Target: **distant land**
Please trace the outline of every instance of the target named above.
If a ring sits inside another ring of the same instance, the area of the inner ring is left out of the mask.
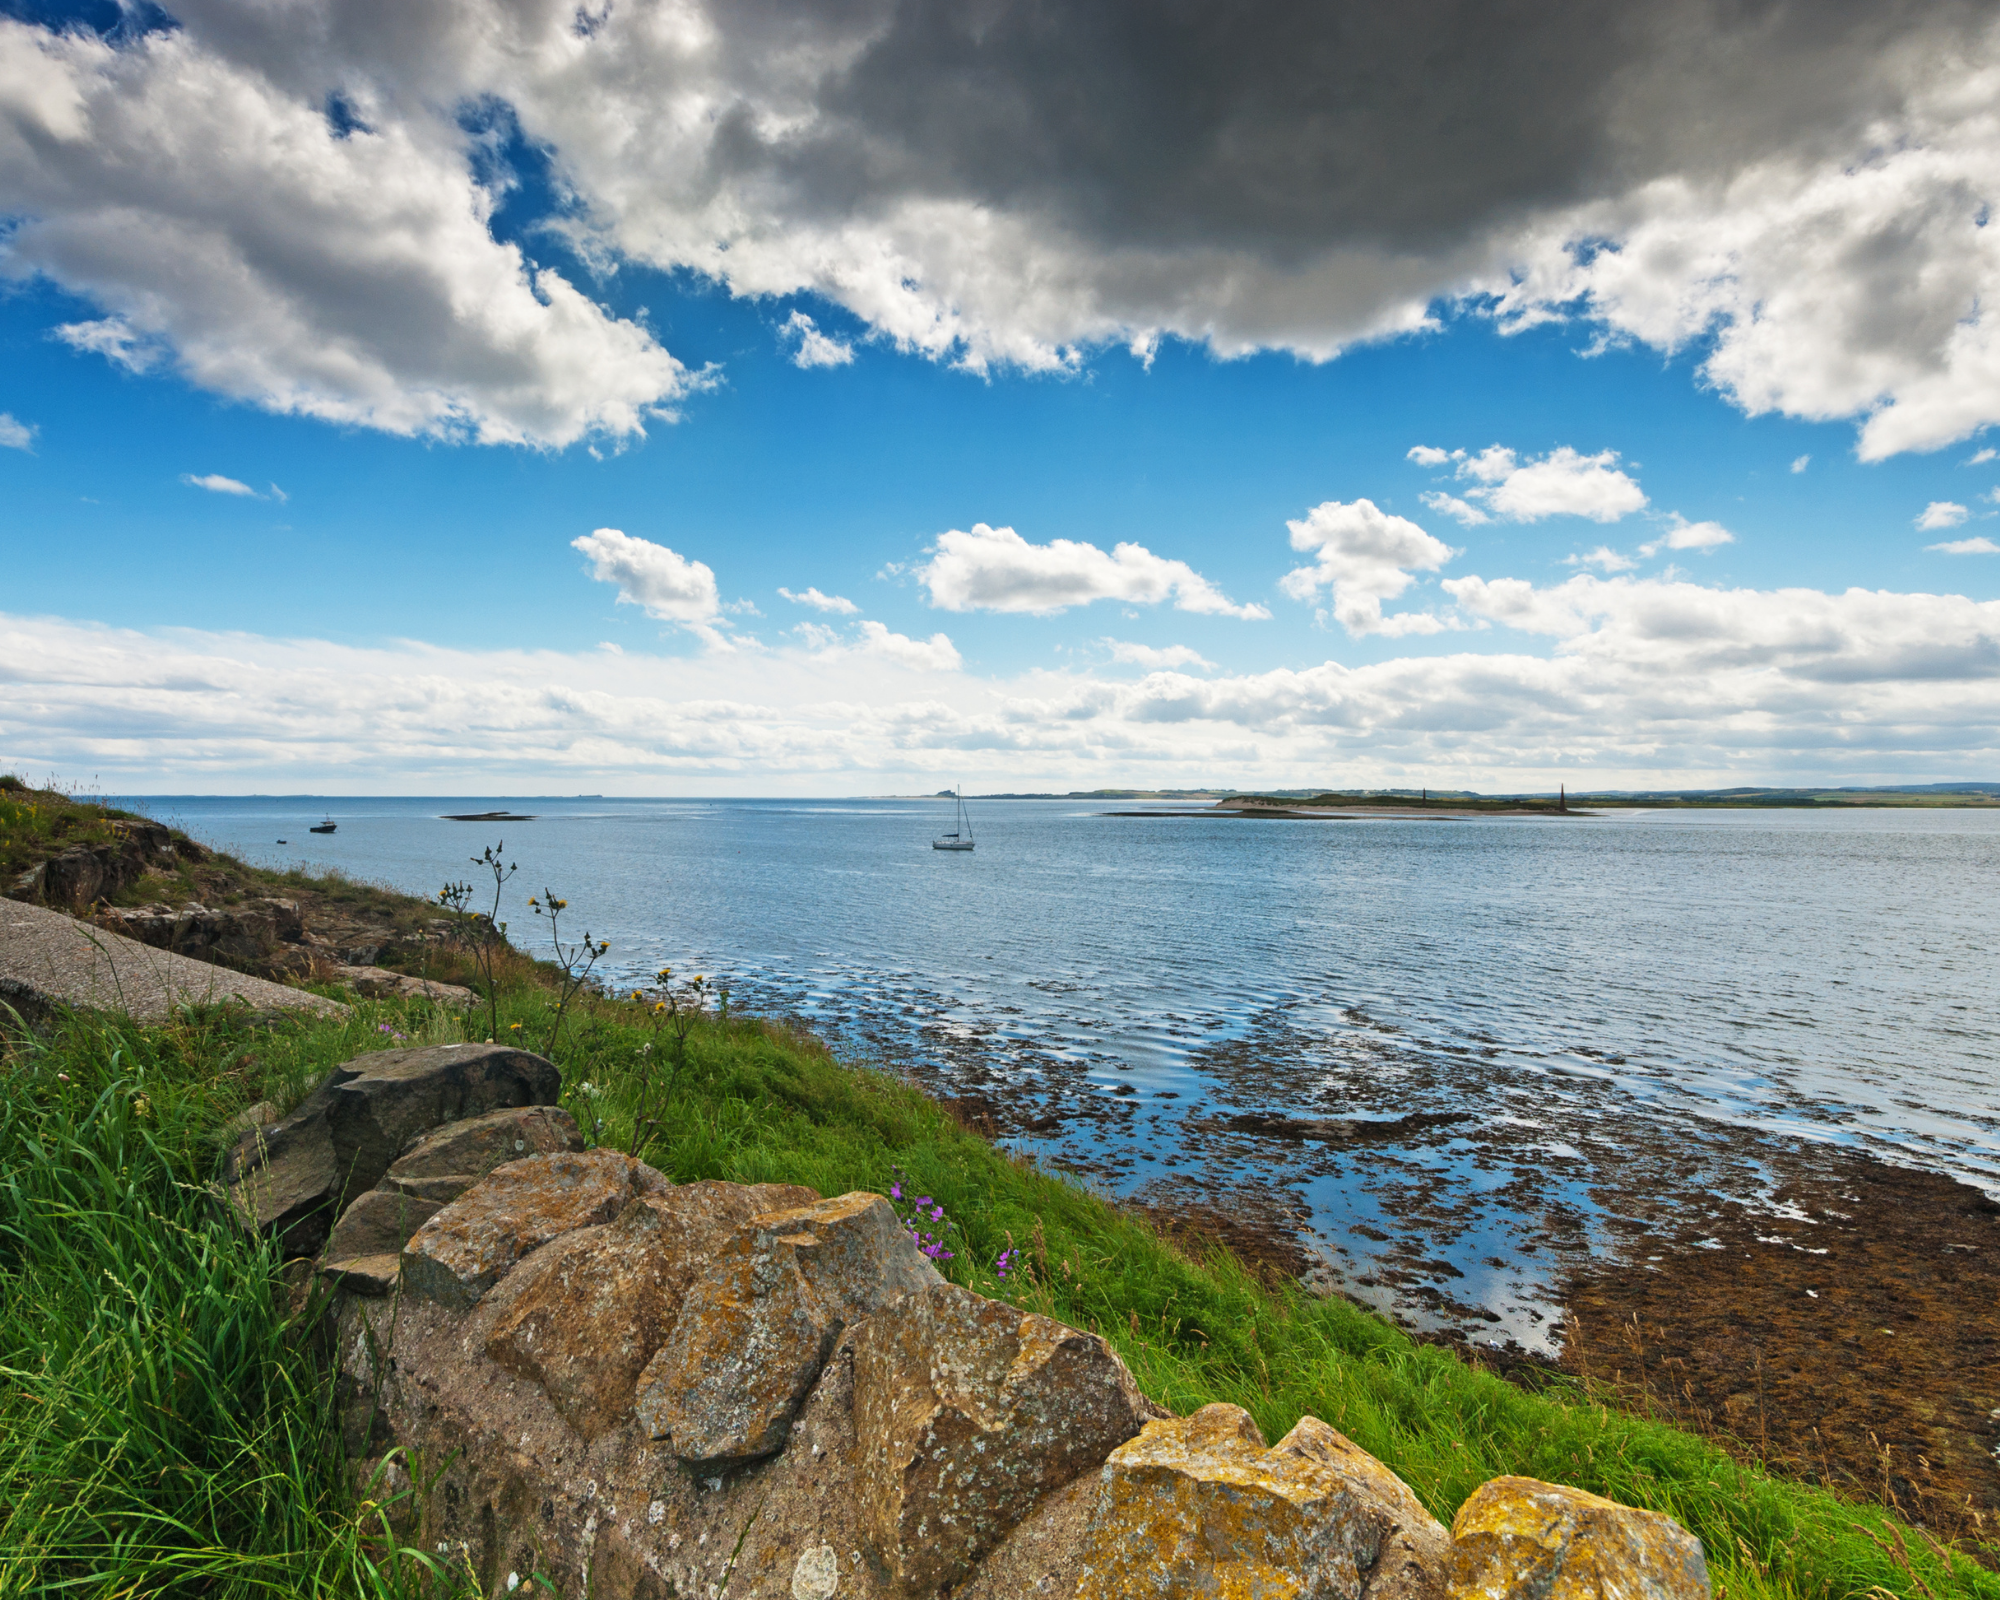
[[[1845,807],[2000,807],[2000,782],[1968,781],[1905,785],[1798,788],[1747,786],[1719,789],[1545,791],[1489,795],[1473,791],[1416,788],[1336,790],[1307,788],[1248,791],[1216,787],[1195,789],[1103,789],[1061,792],[1005,792],[968,796],[969,800],[1153,800],[1187,802],[1206,800],[1219,805],[1343,806],[1398,807],[1469,811],[1555,808],[1565,802],[1570,809],[1707,807],[1814,808]],[[910,798],[949,797],[951,790],[936,795]]]

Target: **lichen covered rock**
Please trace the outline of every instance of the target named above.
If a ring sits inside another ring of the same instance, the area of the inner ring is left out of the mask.
[[[1139,1436],[1115,1450],[1104,1465],[1099,1501],[1087,1536],[1078,1600],[1154,1597],[1161,1600],[1358,1600],[1380,1557],[1384,1526],[1343,1474],[1328,1461],[1322,1423],[1310,1418],[1275,1448],[1267,1449],[1254,1421],[1239,1407],[1212,1403],[1184,1419],[1151,1422]]]
[[[1707,1600],[1709,1588],[1701,1542],[1669,1518],[1575,1489],[1509,1475],[1489,1481],[1468,1498],[1455,1517],[1448,1593],[1452,1600]]]
[[[848,1322],[901,1296],[941,1281],[881,1196],[855,1193],[759,1217],[730,1239],[704,1277],[690,1290],[674,1328],[640,1382],[638,1415],[654,1437],[671,1438],[676,1456],[691,1464],[747,1461],[783,1448],[790,1421]]]
[[[516,1269],[521,1281],[510,1286],[510,1303],[486,1339],[485,1352],[504,1369],[543,1385],[560,1414],[589,1441],[629,1416],[640,1373],[673,1329],[689,1286],[709,1267],[719,1246],[758,1213],[817,1198],[810,1190],[794,1185],[746,1185],[702,1182],[639,1194],[614,1224],[590,1227],[548,1244]]]
[[[534,1249],[566,1233],[616,1220],[640,1193],[662,1192],[672,1185],[651,1168],[614,1151],[600,1150],[526,1158],[503,1166],[429,1219],[410,1239],[401,1254],[404,1295],[460,1307],[470,1306]]]
[[[867,1320],[855,1337],[855,1427],[860,1443],[859,1490],[875,1554],[904,1593],[920,1595],[958,1582],[1032,1510],[1039,1498],[1091,1469],[1140,1429],[1150,1410],[1116,1353],[1102,1339],[947,1283],[910,1296]]]

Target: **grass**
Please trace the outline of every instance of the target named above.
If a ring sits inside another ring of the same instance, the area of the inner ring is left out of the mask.
[[[384,1514],[345,1483],[332,1396],[275,1256],[219,1223],[204,1194],[223,1121],[254,1099],[295,1100],[332,1065],[368,1048],[460,1037],[458,1019],[419,1008],[357,1005],[354,1018],[252,1030],[225,1012],[189,1014],[165,1029],[70,1017],[37,1036],[16,1030],[0,1071],[0,1595],[444,1595],[465,1582],[433,1555],[395,1545]],[[825,1193],[886,1188],[898,1170],[946,1208],[953,1279],[1102,1334],[1118,1347],[1146,1391],[1181,1413],[1217,1399],[1245,1406],[1272,1440],[1310,1411],[1389,1463],[1443,1519],[1483,1480],[1507,1471],[1570,1483],[1672,1515],[1702,1536],[1720,1596],[1732,1600],[1961,1595],[2000,1600],[2000,1578],[1934,1543],[1888,1511],[1774,1477],[1701,1439],[1606,1406],[1571,1388],[1530,1395],[1349,1305],[1266,1288],[1224,1253],[1196,1261],[1105,1200],[987,1146],[910,1085],[836,1062],[816,1040],[758,1020],[703,1021],[689,1036],[684,1066],[641,1005],[590,999],[575,1013],[562,1050],[566,1102],[598,1142],[625,1148],[649,1084],[666,1108],[644,1157],[676,1179],[804,1182]],[[548,991],[520,981],[501,997],[501,1031],[539,1040],[549,1032]],[[992,1263],[1010,1245],[1023,1254],[1004,1284]]]

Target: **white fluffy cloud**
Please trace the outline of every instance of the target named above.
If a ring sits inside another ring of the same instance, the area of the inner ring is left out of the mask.
[[[151,33],[116,47],[82,30],[62,33],[0,18],[0,210],[20,220],[0,241],[0,270],[17,277],[42,273],[110,313],[60,330],[70,343],[138,370],[169,361],[197,385],[273,409],[410,434],[560,446],[590,434],[628,435],[689,387],[689,374],[641,326],[609,317],[557,271],[537,267],[488,230],[498,196],[474,179],[469,135],[430,112],[385,105],[343,138],[322,109],[335,81],[308,97],[190,29]]]
[[[571,541],[571,546],[591,559],[591,578],[617,586],[617,603],[639,605],[652,617],[684,627],[716,646],[724,642],[717,629],[723,611],[714,572],[704,563],[686,558],[669,548],[607,527]]]
[[[825,594],[815,586],[796,592],[781,586],[777,592],[788,601],[825,612],[847,615],[857,614],[860,608],[853,602],[845,597]]]
[[[793,365],[804,369],[850,365],[854,358],[852,346],[827,335],[818,329],[813,318],[800,311],[794,310],[781,328],[781,336],[789,343],[795,341],[792,358]]]
[[[1933,501],[1915,520],[1915,526],[1921,531],[1934,531],[1958,526],[1967,520],[1970,514],[1966,505],[1948,501]]]
[[[1987,223],[2000,167],[2000,24],[1982,7],[1849,4],[1788,11],[1700,3],[1602,13],[1576,2],[1511,14],[1377,7],[1343,15],[1337,51],[1323,6],[1273,4],[1218,32],[1200,9],[856,5],[655,3],[578,10],[571,0],[455,0],[409,8],[364,0],[181,0],[180,27],[116,45],[14,21],[0,25],[0,209],[26,219],[9,241],[9,270],[44,273],[104,310],[73,336],[132,362],[172,362],[200,384],[265,405],[400,431],[543,443],[634,432],[690,378],[656,340],[489,233],[494,198],[458,109],[504,106],[550,155],[569,207],[558,223],[589,261],[696,271],[745,296],[820,295],[896,346],[969,365],[1065,369],[1107,343],[1148,351],[1177,335],[1226,355],[1273,347],[1324,360],[1352,343],[1430,326],[1442,301],[1520,325],[1565,316],[1662,349],[1703,349],[1705,376],[1746,410],[1861,419],[1864,457],[1935,447],[2000,420],[2000,243]],[[798,358],[834,359],[842,345],[799,328]],[[333,95],[351,108],[341,135],[324,113]]]
[[[1677,516],[1671,519],[1671,526],[1658,538],[1639,547],[1641,554],[1650,558],[1662,549],[1709,552],[1735,542],[1735,535],[1716,521],[1689,523]]]
[[[8,448],[31,452],[37,428],[33,425],[22,423],[10,413],[0,412],[0,448]]]
[[[1312,508],[1303,519],[1287,521],[1292,548],[1316,556],[1313,565],[1293,569],[1282,581],[1282,589],[1295,599],[1310,600],[1323,589],[1332,591],[1333,614],[1350,635],[1430,633],[1441,631],[1448,625],[1424,612],[1384,617],[1381,602],[1401,595],[1412,583],[1416,572],[1437,570],[1456,553],[1410,520],[1386,513],[1367,498],[1348,503],[1329,501]]]
[[[961,657],[949,638],[942,632],[936,632],[927,640],[919,640],[895,633],[879,621],[865,620],[859,624],[861,634],[860,653],[879,657],[913,669],[935,672],[955,672],[961,667]]]
[[[1389,781],[1416,770],[1489,791],[1556,782],[1638,785],[1727,781],[1899,781],[2000,767],[2000,604],[1950,595],[1721,589],[1680,582],[1579,576],[1554,587],[1479,577],[1445,580],[1465,609],[1537,640],[1532,651],[1435,655],[1201,678],[1164,670],[1133,680],[1066,671],[997,680],[954,671],[938,639],[839,650],[779,649],[683,658],[637,652],[456,651],[406,643],[372,648],[174,629],[142,633],[45,618],[0,617],[0,680],[34,688],[0,698],[0,769],[103,773],[106,782],[195,790],[336,788],[364,769],[377,789],[408,792],[595,787],[644,793],[878,789],[962,766],[969,779],[1002,787],[1090,787],[1123,783]],[[910,644],[935,656],[903,660]]]
[[[1649,502],[1637,482],[1617,466],[1618,452],[1607,450],[1587,456],[1568,446],[1560,447],[1541,457],[1521,460],[1515,451],[1496,444],[1478,453],[1418,445],[1406,452],[1410,460],[1431,468],[1451,467],[1456,477],[1477,484],[1461,498],[1436,490],[1422,496],[1426,504],[1471,526],[1497,519],[1532,523],[1553,515],[1575,515],[1606,524],[1643,509]]]
[[[1985,536],[1976,536],[1931,545],[1924,547],[1929,551],[1953,555],[1985,554],[2000,554],[2000,545]]]
[[[1238,605],[1183,561],[1160,557],[1138,543],[1122,542],[1109,553],[1090,543],[1059,539],[1037,546],[1009,527],[993,528],[981,522],[969,530],[950,530],[937,537],[929,561],[914,569],[934,605],[953,611],[985,610],[1046,615],[1102,600],[1152,605],[1171,599],[1177,610],[1255,620],[1269,617],[1268,609],[1253,603]]]

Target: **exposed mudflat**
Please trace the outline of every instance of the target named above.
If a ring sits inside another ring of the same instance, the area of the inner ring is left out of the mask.
[[[1892,1499],[1914,1518],[1942,1535],[2000,1542],[2000,1204],[1948,1177],[1896,1167],[1857,1153],[1822,1146],[1786,1152],[1774,1161],[1778,1174],[1757,1206],[1731,1199],[1697,1206],[1673,1194],[1631,1195],[1619,1252],[1575,1269],[1563,1286],[1568,1313],[1561,1364],[1685,1424],[1731,1435],[1771,1464],[1865,1497]]]
[[[1373,1053],[1366,1082],[1345,1083],[1323,1055],[1288,1075],[1288,1052],[1254,1038],[1204,1054],[1215,1084],[1206,1103],[1183,1114],[1171,1096],[1043,1074],[1039,1100],[959,1066],[953,1102],[966,1122],[1103,1187],[1189,1245],[1226,1244],[1268,1280],[1301,1279],[1318,1292],[1345,1294],[1522,1382],[1579,1377],[1801,1477],[1895,1504],[1939,1535],[2000,1547],[2000,1204],[1953,1178],[1891,1164],[1866,1150],[1639,1108],[1592,1077],[1495,1075],[1484,1101],[1442,1112],[1421,1058],[1391,1078]],[[1310,1108],[1311,1114],[1231,1107],[1231,1101]]]

